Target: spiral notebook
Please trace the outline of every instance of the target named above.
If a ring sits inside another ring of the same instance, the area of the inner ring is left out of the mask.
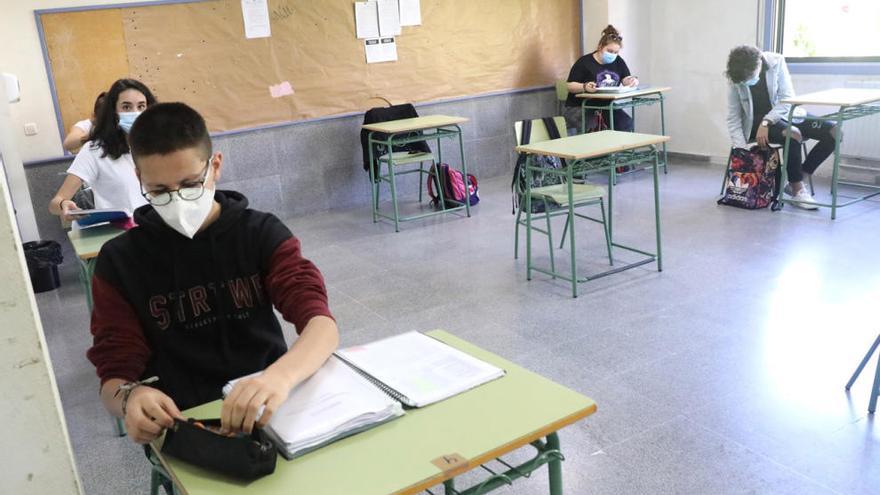
[[[424,334],[413,331],[363,345],[350,347],[336,352],[336,356],[345,361],[387,394],[409,407],[418,408],[443,400],[503,376],[505,371]]]
[[[292,459],[336,441],[392,420],[404,414],[401,404],[374,386],[361,375],[337,358],[331,356],[325,364],[312,376],[292,389],[287,399],[271,417],[265,431],[285,458]],[[238,380],[233,380],[223,387],[223,396],[227,395]]]

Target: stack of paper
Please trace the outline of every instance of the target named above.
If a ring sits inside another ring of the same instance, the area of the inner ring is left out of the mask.
[[[487,363],[426,335],[416,332],[409,332],[365,345],[346,348],[335,353],[342,359],[371,377],[376,384],[409,407],[421,407],[453,396],[503,376],[505,371]]]
[[[331,357],[314,375],[294,388],[287,399],[272,416],[266,430],[284,457],[291,459],[332,442],[381,424],[404,414],[401,405],[372,384],[350,367],[335,357]],[[224,396],[228,394],[235,381],[224,386]]]

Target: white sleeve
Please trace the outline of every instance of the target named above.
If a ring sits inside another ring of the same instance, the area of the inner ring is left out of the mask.
[[[77,176],[83,181],[91,185],[97,181],[98,175],[98,169],[97,158],[94,151],[91,149],[92,143],[88,141],[77,154],[70,167],[68,168],[67,173]],[[100,148],[96,152],[101,153]]]
[[[74,126],[78,128],[87,134],[89,134],[90,131],[92,127],[92,124],[90,120],[86,119],[87,120],[82,120],[75,123]]]

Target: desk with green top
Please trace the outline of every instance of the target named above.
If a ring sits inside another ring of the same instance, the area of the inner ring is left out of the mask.
[[[84,229],[70,230],[67,235],[74,249],[79,261],[79,277],[85,291],[87,304],[90,312],[93,304],[91,290],[91,282],[96,260],[101,248],[105,243],[123,233],[125,229],[110,225],[104,225]]]
[[[835,219],[837,209],[860,202],[880,194],[880,186],[844,182],[843,184],[876,190],[863,196],[852,198],[842,204],[838,203],[838,189],[839,181],[841,130],[845,121],[880,113],[880,89],[840,88],[807,94],[783,100],[782,103],[790,105],[787,121],[786,139],[783,149],[783,156],[787,158],[791,142],[791,127],[802,124],[793,122],[797,119],[805,123],[828,120],[836,124],[838,138],[835,143],[831,188],[832,203],[813,203],[817,206],[831,208],[831,220]],[[837,111],[821,116],[808,115],[804,117],[795,117],[794,112],[797,107],[806,105],[837,107]],[[782,183],[778,189],[777,201],[773,208],[775,210],[781,209],[785,202],[798,203],[794,198],[782,198],[783,187],[787,180],[786,159],[782,159]]]
[[[399,222],[414,220],[436,215],[458,211],[464,209],[468,218],[470,214],[470,202],[468,197],[463,203],[443,197],[443,187],[437,187],[441,205],[450,202],[456,203],[458,206],[406,217],[400,217],[397,199],[395,172],[395,161],[399,164],[414,163],[414,160],[433,160],[433,154],[423,153],[416,154],[414,158],[408,156],[407,152],[390,152],[381,157],[375,157],[373,151],[374,145],[384,146],[388,151],[395,147],[417,142],[436,141],[437,164],[442,162],[442,152],[440,140],[457,138],[459,146],[462,177],[467,178],[467,166],[459,123],[467,122],[468,118],[442,115],[425,116],[363,125],[362,128],[369,131],[368,137],[373,223],[380,217],[394,221],[395,231],[399,232]],[[387,215],[379,211],[379,185],[382,180],[389,183],[393,208],[393,215]],[[381,173],[381,162],[387,163],[388,173],[384,177]],[[421,199],[421,175],[429,173],[420,169],[409,172],[420,172],[420,201]],[[381,133],[385,138],[376,137]]]
[[[403,417],[337,442],[291,461],[279,457],[274,474],[249,483],[223,477],[160,454],[158,443],[152,446],[180,492],[187,495],[282,494],[335,495],[345,494],[362,495],[415,494],[438,484],[444,484],[446,494],[478,495],[511,483],[545,464],[550,471],[550,494],[562,495],[561,453],[557,431],[582,419],[596,411],[594,401],[441,330],[435,330],[427,334],[507,371],[504,377],[425,408],[407,410]],[[511,466],[502,460],[498,461],[504,472],[496,472],[480,485],[464,490],[456,490],[455,477],[529,444],[536,448],[538,454],[531,460],[518,466]],[[184,416],[198,418],[219,417],[220,400],[185,411]]]
[[[572,286],[573,297],[577,297],[577,284],[657,261],[658,271],[662,271],[658,173],[659,155],[656,145],[669,141],[669,137],[663,136],[608,130],[518,146],[515,151],[527,154],[526,167],[526,180],[527,190],[525,194],[527,270],[527,279],[531,281],[531,272],[534,270],[570,281]],[[645,255],[644,259],[586,277],[578,277],[575,252],[574,209],[573,184],[576,176],[608,171],[608,212],[607,227],[610,246]],[[531,256],[532,174],[537,173],[562,176],[567,187],[568,231],[571,254],[571,267],[570,276],[555,271],[555,266],[549,270],[532,266]],[[613,171],[618,167],[645,162],[652,162],[656,244],[656,254],[613,242]],[[536,155],[555,156],[567,161],[567,167],[556,169],[538,167],[534,165]]]
[[[632,112],[633,125],[635,125],[635,107],[658,104],[660,108],[660,116],[661,134],[666,135],[665,126],[664,93],[672,89],[668,87],[646,87],[627,92],[613,93],[606,93],[598,92],[577,94],[576,97],[582,99],[582,124],[581,133],[586,133],[587,111],[592,110],[607,111],[609,115],[609,130],[614,130],[614,114],[613,110],[630,108]],[[668,168],[667,151],[665,141],[662,145],[663,153],[661,164],[666,174]],[[604,106],[589,102],[597,100],[607,102]]]

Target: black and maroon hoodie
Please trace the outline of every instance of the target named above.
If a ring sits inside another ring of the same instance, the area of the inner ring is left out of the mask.
[[[104,244],[98,257],[92,287],[94,306],[91,319],[93,344],[86,355],[96,367],[102,384],[112,377],[132,381],[158,375],[159,381],[153,384],[172,398],[181,410],[220,398],[223,384],[232,379],[264,369],[288,350],[272,305],[301,332],[311,318],[321,315],[331,317],[323,278],[316,266],[302,256],[299,242],[275,215],[247,209],[247,198],[236,192],[216,190],[215,199],[221,206],[220,218],[191,240],[167,226],[150,204],[135,210],[137,227]]]

